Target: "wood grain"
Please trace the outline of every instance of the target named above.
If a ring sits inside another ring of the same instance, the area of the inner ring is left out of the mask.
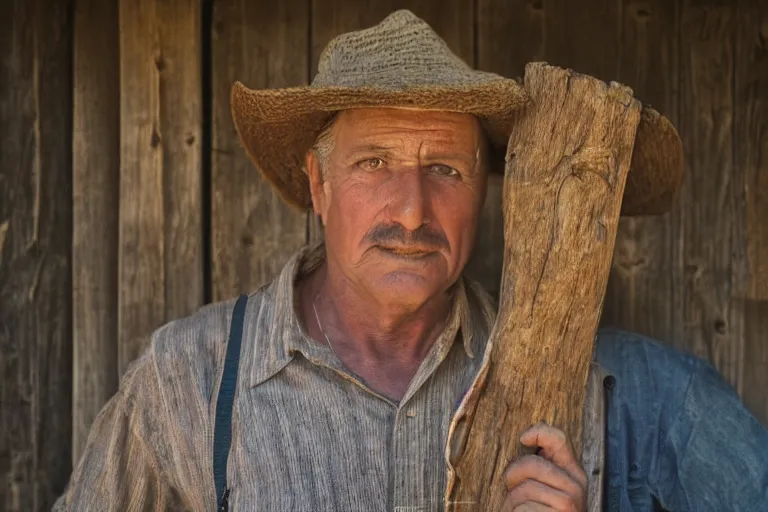
[[[674,268],[672,254],[674,245],[672,221],[676,212],[660,216],[622,218],[619,225],[612,271],[607,291],[602,323],[642,333],[667,342],[674,340],[674,292],[677,275],[673,277]],[[677,2],[658,0],[642,2],[627,0],[622,3],[620,25],[622,41],[620,55],[618,80],[633,88],[636,97],[644,103],[653,106],[677,125],[678,93],[678,47],[677,28],[679,21],[679,10]],[[679,201],[674,208],[680,209]]]
[[[121,375],[129,363],[144,350],[150,332],[165,322],[192,312],[202,303],[201,150],[201,79],[200,0],[121,0],[119,8],[120,24],[120,157],[119,340],[118,367]]]
[[[526,63],[545,60],[544,23],[545,2],[534,0],[477,0],[477,67],[482,70],[496,73],[506,77],[523,78]]]
[[[736,223],[745,229],[738,238],[739,242],[746,242],[741,248],[745,261],[741,262],[742,274],[736,276],[740,294],[754,300],[768,300],[768,49],[768,5],[762,0],[739,0],[736,27],[734,75],[735,98],[734,127],[735,160],[734,164],[735,178],[743,180],[743,186],[735,198],[736,206],[743,208],[744,221]]]
[[[680,196],[681,210],[676,222],[674,238],[677,242],[674,255],[679,271],[675,277],[681,299],[675,322],[677,332],[671,341],[703,358],[711,360],[737,390],[742,390],[741,380],[743,355],[743,314],[740,301],[734,301],[732,239],[739,233],[733,228],[738,219],[736,199],[742,186],[735,178],[733,158],[734,48],[735,10],[730,2],[684,0],[682,4],[680,43],[680,112],[679,129],[686,154],[688,176]]]
[[[459,436],[455,451],[451,451],[446,500],[448,510],[499,510],[507,492],[502,476],[508,464],[522,454],[517,436],[532,424],[543,421],[563,430],[577,453],[581,453],[582,414],[589,367],[612,256],[625,182],[642,105],[631,97],[629,89],[543,64],[532,64],[526,67],[525,86],[533,103],[521,113],[510,138],[504,189],[504,267],[499,312],[485,357],[484,365],[452,421],[451,432]],[[469,432],[462,443],[463,431]]]
[[[543,2],[545,40],[543,58],[552,64],[568,68],[607,81],[616,80],[618,76],[621,44],[621,1],[609,0],[591,0],[588,5],[570,0],[548,0]]]
[[[464,274],[480,283],[485,291],[491,294],[498,301],[501,283],[501,271],[503,263],[503,214],[502,207],[503,185],[503,177],[499,174],[491,174],[488,178],[486,196],[479,222],[474,249],[465,268]]]
[[[118,379],[117,367],[118,231],[119,167],[120,146],[118,6],[116,2],[96,0],[82,0],[76,3],[74,16],[73,77],[73,236],[72,248],[73,268],[72,300],[73,314],[73,419],[72,457],[74,465],[80,459],[91,425],[97,413],[117,389]]]
[[[72,233],[72,3],[67,1],[39,0],[14,0],[0,3],[0,149],[0,410],[0,509],[11,512],[50,510],[56,496],[63,490],[71,470],[71,438],[72,276],[71,255]]]
[[[478,0],[476,34],[477,69],[493,72],[508,77],[522,77],[526,63],[542,59],[544,47],[544,29],[543,25],[544,7],[542,2],[526,0]],[[502,176],[489,176],[486,198],[480,221],[475,248],[465,270],[466,274],[479,282],[493,297],[498,298],[503,260],[503,248]]]
[[[768,305],[768,48],[768,4],[759,0],[739,0],[738,7],[734,72],[735,101],[734,124],[735,161],[734,178],[744,184],[735,190],[734,202],[739,216],[734,223],[735,234],[732,239],[734,259],[733,266],[736,300],[744,300],[743,377],[741,392],[744,402],[763,424],[768,426]]]
[[[745,300],[744,309],[745,323],[749,328],[745,329],[744,348],[743,388],[742,397],[746,406],[767,429],[768,427],[768,395],[766,391],[768,387],[768,334],[768,300]]]
[[[273,3],[238,0],[224,0],[214,2],[212,37],[212,217],[211,221],[213,296],[214,302],[256,289],[272,280],[288,259],[306,240],[306,218],[304,214],[285,205],[254,167],[239,142],[232,122],[229,99],[231,86],[236,79],[253,88],[277,88],[306,84],[309,66],[309,5],[307,1],[295,0]]]

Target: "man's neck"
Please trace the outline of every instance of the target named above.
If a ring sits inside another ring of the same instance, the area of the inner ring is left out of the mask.
[[[408,308],[395,304],[382,304],[364,293],[360,293],[340,272],[334,272],[326,261],[309,276],[300,286],[301,312],[310,335],[321,343],[326,343],[326,336],[333,350],[349,369],[361,376],[375,389],[395,398],[401,398],[408,384],[437,338],[444,329],[451,307],[451,299],[447,293],[417,307]]]

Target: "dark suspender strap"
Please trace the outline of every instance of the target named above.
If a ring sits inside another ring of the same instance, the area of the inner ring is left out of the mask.
[[[228,511],[228,499],[229,491],[226,487],[228,454],[230,450],[232,429],[231,424],[233,404],[237,381],[245,312],[248,296],[242,294],[237,300],[233,310],[224,366],[216,407],[214,431],[213,471],[218,505],[217,510],[223,512]]]

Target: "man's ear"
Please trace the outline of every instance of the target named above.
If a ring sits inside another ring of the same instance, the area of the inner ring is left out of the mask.
[[[325,185],[324,179],[320,163],[314,151],[310,150],[305,157],[305,167],[309,181],[313,209],[314,213],[320,217],[323,224],[325,224],[324,219],[325,211],[327,207],[327,198],[324,185]]]

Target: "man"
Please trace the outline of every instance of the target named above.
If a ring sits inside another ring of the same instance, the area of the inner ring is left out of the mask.
[[[150,349],[127,371],[119,391],[96,419],[84,454],[56,510],[212,510],[225,502],[235,510],[439,510],[443,507],[449,420],[479,370],[495,310],[485,292],[461,275],[473,245],[495,147],[503,143],[521,96],[517,82],[467,68],[419,18],[399,10],[374,28],[338,37],[325,48],[313,86],[279,91],[251,91],[237,84],[233,92],[233,114],[241,139],[259,169],[289,203],[314,210],[325,226],[325,244],[297,253],[274,282],[236,303],[215,304],[155,332]],[[707,364],[638,336],[614,331],[600,334],[594,358],[608,373],[606,510],[768,510],[768,434]],[[520,439],[538,453],[512,462],[502,479],[509,490],[505,510],[586,510],[587,477],[563,433],[546,425],[534,425]]]

